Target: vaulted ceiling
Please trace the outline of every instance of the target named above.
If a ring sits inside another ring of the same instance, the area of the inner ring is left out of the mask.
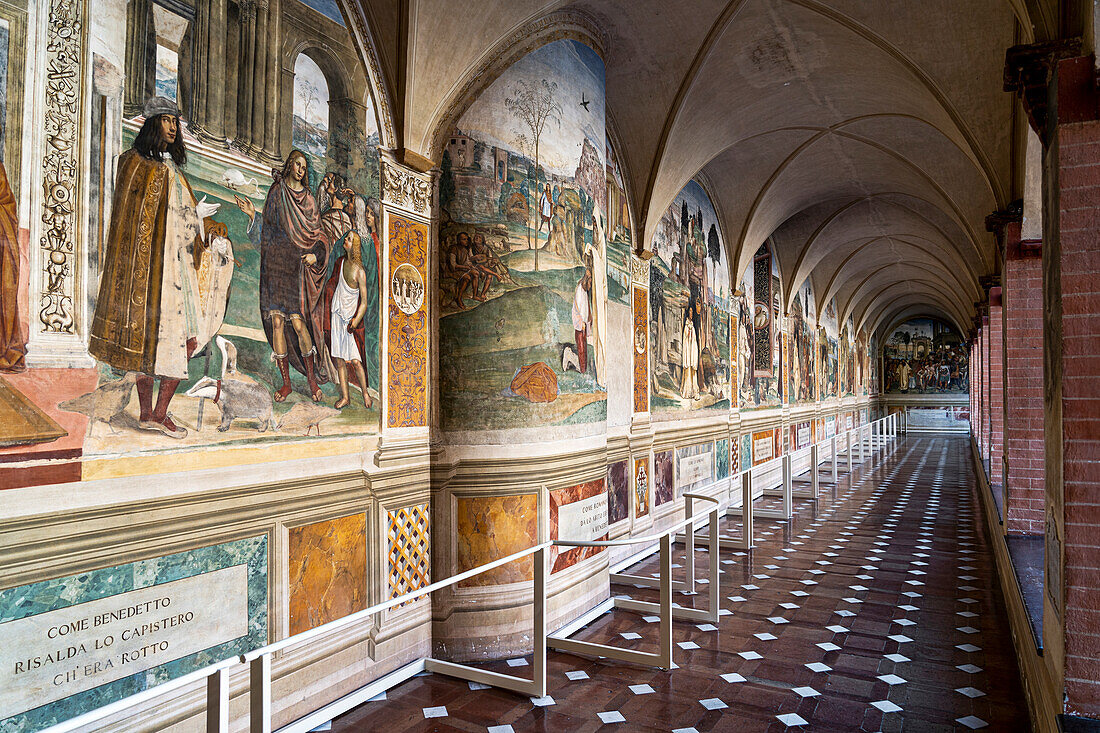
[[[477,0],[354,0],[370,22],[394,103],[395,147],[429,159],[440,156],[432,137],[475,90],[490,83],[527,31],[554,14],[587,18],[602,36],[607,74],[608,125],[617,141],[638,233],[647,244],[662,213],[689,179],[698,176],[712,196],[723,228],[736,282],[761,244],[769,239],[778,258],[788,305],[797,286],[811,277],[819,311],[835,295],[841,319],[851,314],[859,327],[882,328],[906,314],[936,315],[965,327],[981,294],[978,278],[996,271],[995,241],[984,227],[984,217],[1019,197],[1022,176],[1016,164],[1024,134],[1013,96],[1002,91],[1003,57],[1008,46],[1054,36],[1056,4],[1050,0],[875,0]]]

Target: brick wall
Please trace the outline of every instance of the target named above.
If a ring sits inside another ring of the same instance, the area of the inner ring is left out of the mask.
[[[1065,667],[1066,713],[1100,718],[1100,446],[1100,120],[1100,109],[1092,57],[1062,60],[1057,67],[1057,122],[1050,141],[1048,174],[1057,229],[1053,239],[1044,234],[1045,390],[1047,397],[1047,473],[1052,510],[1060,509],[1063,528]]]
[[[994,484],[1003,484],[1003,431],[1004,415],[1003,411],[1004,393],[1003,355],[1004,347],[1001,296],[1001,287],[990,288],[989,299],[989,324],[988,328],[989,340],[988,355],[989,391],[989,480]]]
[[[1002,312],[1004,333],[1005,381],[1004,413],[1006,510],[1005,528],[1011,534],[1043,534],[1045,518],[1045,469],[1043,390],[1043,334],[1042,269],[1039,249],[1019,240],[1020,224],[1014,223],[1006,226],[1006,255],[1002,273]]]

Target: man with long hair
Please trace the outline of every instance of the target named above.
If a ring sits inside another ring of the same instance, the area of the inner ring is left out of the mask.
[[[145,120],[130,149],[120,156],[99,290],[89,344],[89,353],[117,370],[138,372],[139,427],[179,439],[188,432],[175,424],[167,408],[181,380],[188,377],[188,360],[198,347],[199,319],[197,272],[208,228],[216,223],[211,219],[220,205],[197,200],[182,170],[187,156],[179,125],[179,110],[172,100],[155,96],[144,104]],[[152,400],[156,380],[160,381],[155,407]]]
[[[324,339],[324,325],[328,315],[325,311],[324,296],[330,245],[322,229],[318,208],[309,184],[309,165],[305,154],[295,148],[288,156],[281,170],[272,170],[274,181],[268,192],[262,211],[260,238],[260,312],[282,383],[273,396],[275,402],[284,402],[292,390],[289,369],[290,364],[306,376],[310,398],[317,403],[324,398],[318,384],[328,382],[327,355]],[[236,197],[237,206],[251,219],[250,229],[256,223],[257,211],[247,198]],[[288,321],[295,338],[287,339],[286,328]]]

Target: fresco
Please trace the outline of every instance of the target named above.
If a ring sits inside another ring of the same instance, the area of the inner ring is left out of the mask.
[[[604,130],[604,65],[598,55],[584,44],[565,39],[547,44],[519,60],[487,88],[458,122],[444,153],[440,183],[440,392],[443,430],[490,430],[599,422],[606,420],[605,330],[608,289],[606,234],[606,138]]]
[[[729,409],[730,405],[730,282],[724,246],[712,203],[700,185],[692,180],[676,197],[657,224],[653,245],[656,255],[650,262],[651,409],[655,413],[671,413],[709,408]]]
[[[737,292],[736,307],[738,329],[737,338],[737,362],[739,405],[744,409],[779,406],[783,401],[782,357],[778,325],[781,320],[781,295],[778,265],[766,244],[761,246],[743,276]]]
[[[795,295],[791,311],[788,315],[790,330],[789,342],[790,346],[788,382],[788,395],[791,403],[806,404],[816,401],[816,390],[814,366],[815,339],[817,319],[816,304],[811,281],[807,278]]]
[[[821,399],[835,398],[839,396],[839,331],[835,301],[835,297],[829,301],[819,319],[817,360],[818,390]]]
[[[629,305],[631,273],[632,231],[628,198],[623,183],[623,178],[611,141],[606,141],[606,181],[607,195],[605,232],[607,237],[607,262],[608,296],[610,301]]]
[[[885,392],[899,394],[934,394],[967,393],[969,389],[969,364],[968,351],[959,333],[946,323],[928,318],[908,320],[896,328],[885,340],[882,347],[885,382]]]
[[[176,52],[188,20],[158,5],[166,31],[148,68],[115,69],[97,60],[96,81],[112,73],[125,77],[119,107],[125,109],[121,125],[111,126],[94,114],[92,124],[102,124],[91,169],[77,171],[74,184],[99,203],[88,224],[87,261],[58,265],[55,282],[86,273],[90,330],[84,368],[42,370],[3,356],[8,347],[21,352],[28,333],[8,334],[3,327],[29,307],[31,333],[64,333],[72,327],[29,306],[26,281],[0,296],[0,368],[6,372],[0,403],[20,406],[18,421],[0,421],[0,445],[4,461],[54,459],[50,471],[30,470],[13,485],[113,476],[123,470],[87,460],[148,455],[177,463],[179,450],[252,446],[378,433],[380,412],[380,257],[378,132],[366,86],[366,72],[353,52],[324,68],[305,55],[285,60],[300,73],[292,105],[256,130],[244,108],[278,91],[237,78],[237,65],[217,71],[225,85],[196,86],[194,75],[206,60],[184,63]],[[316,45],[350,48],[348,32],[330,24],[306,30]],[[328,101],[338,82],[343,92],[367,103],[353,108]],[[259,50],[241,43],[235,62],[252,65]],[[288,23],[313,10],[292,4],[282,11]],[[199,109],[225,108],[224,119],[200,119]],[[7,221],[2,214],[5,186],[0,182],[0,233]],[[122,45],[111,52],[131,63]],[[337,79],[332,69],[342,64],[346,73]],[[219,96],[203,108],[202,97]]]
[[[841,331],[839,341],[839,363],[841,396],[855,396],[861,388],[857,368],[854,320],[850,315]]]
[[[624,459],[608,466],[607,477],[608,525],[614,524],[625,519],[629,516],[630,504],[630,474],[629,461]]]

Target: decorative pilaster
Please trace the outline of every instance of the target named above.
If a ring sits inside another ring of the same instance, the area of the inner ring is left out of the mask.
[[[429,316],[429,263],[433,182],[432,175],[413,170],[398,163],[387,150],[381,160],[382,205],[385,236],[382,281],[382,332],[383,336],[382,409],[383,451],[396,443],[414,451],[425,450],[429,431],[429,370],[428,366]]]
[[[89,366],[94,363],[85,348],[86,306],[85,258],[82,245],[80,203],[84,152],[81,129],[85,97],[83,93],[88,56],[85,25],[86,0],[51,0],[35,14],[34,38],[37,51],[33,72],[27,76],[36,84],[33,109],[28,110],[28,119],[40,121],[33,126],[31,164],[35,166],[31,187],[41,192],[32,198],[30,301],[31,312],[27,362],[31,366]]]

